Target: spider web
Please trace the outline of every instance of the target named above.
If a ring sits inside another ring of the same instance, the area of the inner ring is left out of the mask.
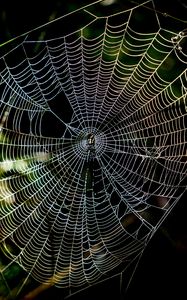
[[[139,5],[131,4],[122,10],[117,6],[112,6],[112,10],[100,4],[90,5],[64,17],[47,28],[43,39],[36,38],[36,32],[31,32],[15,46],[4,54],[0,59],[1,123],[0,127],[1,159],[0,165],[1,207],[0,211],[1,221],[1,278],[5,281],[4,293],[20,294],[31,278],[41,283],[69,289],[73,287],[79,290],[121,273],[141,255],[147,244],[160,225],[181,197],[185,191],[186,157],[185,119],[186,111],[187,79],[186,31],[182,27],[177,31],[164,26],[164,16],[157,16],[152,1]],[[20,266],[24,277],[19,284],[7,279],[11,268],[20,272]]]

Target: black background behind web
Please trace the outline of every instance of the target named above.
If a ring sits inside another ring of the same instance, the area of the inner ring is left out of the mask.
[[[187,222],[186,214],[187,210],[186,193],[185,193],[169,216],[166,219],[147,246],[139,263],[127,292],[123,291],[123,286],[120,293],[120,276],[114,277],[74,295],[69,298],[73,300],[80,299],[84,300],[101,299],[135,299],[136,296],[140,299],[158,299],[169,298],[177,294],[177,299],[186,299],[187,258]],[[0,44],[8,40],[47,22],[53,17],[58,17],[86,4],[93,3],[93,1],[83,1],[77,0],[67,1],[63,0],[43,1],[25,1],[19,0],[15,1],[7,0],[0,1]],[[167,15],[171,15],[182,20],[187,21],[187,6],[183,0],[167,1],[159,0],[155,0],[155,5],[157,10],[162,13],[167,24]],[[40,295],[35,299],[56,299],[63,299],[62,289],[51,288]],[[138,3],[144,2],[139,0]]]

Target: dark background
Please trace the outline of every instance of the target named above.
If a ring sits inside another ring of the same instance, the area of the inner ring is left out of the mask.
[[[10,0],[0,0],[0,43],[4,42],[14,37],[24,33],[47,22],[51,20],[59,17],[78,8],[96,2],[93,0],[46,0],[33,0],[28,1],[16,0],[18,1]],[[154,0],[156,10],[161,14],[165,15],[167,21],[169,15],[182,20],[187,21],[187,4],[185,0],[174,0],[168,1],[158,0]],[[125,2],[131,2],[131,0],[116,0],[114,4],[119,5],[125,4]],[[133,3],[143,3],[146,1],[140,0],[132,0]]]
[[[187,219],[186,215],[187,209],[186,195],[185,193],[176,206],[158,230],[148,245],[139,263],[130,285],[128,291],[123,290],[124,285],[120,293],[120,276],[115,277],[102,283],[98,284],[70,297],[69,300],[75,300],[80,299],[84,300],[101,299],[135,299],[136,296],[140,299],[165,299],[174,298],[175,294],[177,299],[187,299],[187,293]],[[37,0],[27,1],[19,0],[15,1],[7,0],[0,0],[0,44],[31,30],[47,22],[87,4],[95,2],[93,1],[70,0],[68,1],[63,0],[41,1]],[[167,15],[171,15],[175,18],[181,19],[187,21],[187,4],[183,1],[173,1],[156,0],[155,3],[157,10],[165,15],[165,22],[167,22]],[[65,293],[62,289],[50,288],[34,299],[55,299],[63,299]],[[139,0],[137,3],[144,2]]]

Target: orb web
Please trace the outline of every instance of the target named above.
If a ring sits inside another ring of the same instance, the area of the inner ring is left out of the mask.
[[[186,115],[187,77],[186,68],[187,60],[185,27],[177,31],[162,27],[161,17],[156,14],[152,1],[147,1],[146,6],[131,4],[130,8],[122,10],[116,7],[112,13],[108,13],[105,7],[91,5],[67,16],[72,20],[77,20],[77,27],[68,28],[60,36],[47,31],[45,39],[37,40],[33,32],[0,58],[1,123],[0,128],[1,156],[0,168],[1,204],[0,212],[1,220],[1,250],[9,259],[9,264],[1,266],[1,275],[3,279],[11,265],[18,264],[28,275],[19,285],[19,294],[31,276],[38,282],[64,287],[80,289],[85,286],[89,286],[123,271],[140,255],[155,232],[185,191],[186,157],[185,119]],[[85,24],[80,26],[78,21],[83,15]],[[63,18],[57,22],[65,22],[67,18]],[[150,27],[146,24],[151,20]]]

